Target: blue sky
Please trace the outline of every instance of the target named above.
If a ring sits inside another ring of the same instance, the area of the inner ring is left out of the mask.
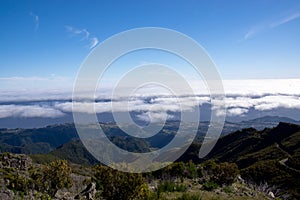
[[[1,28],[0,45],[0,64],[1,72],[0,77],[49,77],[53,76],[74,78],[80,65],[96,44],[119,32],[134,28],[151,26],[169,28],[179,31],[191,37],[204,47],[216,64],[222,77],[226,79],[258,79],[281,78],[300,78],[300,1],[294,0],[288,0],[228,1],[105,1],[29,1],[1,0],[0,5],[0,24]]]
[[[81,65],[88,55],[102,42],[113,35],[133,28],[150,27],[160,27],[172,29],[186,34],[202,45],[215,63],[223,80],[226,96],[227,113],[229,117],[246,117],[253,118],[266,115],[288,116],[299,120],[300,99],[300,0],[255,0],[251,1],[231,0],[208,1],[200,0],[179,0],[124,1],[50,0],[37,1],[0,0],[0,70],[0,127],[7,127],[7,119],[14,119],[13,124],[21,118],[27,119],[33,117],[45,118],[44,124],[54,123],[66,121],[48,121],[53,119],[65,117],[69,120],[69,115],[72,110],[72,102],[70,102],[74,80]],[[194,72],[189,64],[175,56],[161,51],[147,50],[128,54],[113,63],[106,76],[100,81],[113,82],[124,75],[130,67],[151,62],[166,64],[183,74],[187,74],[192,85],[203,97],[196,104],[209,101],[206,91],[191,76]],[[157,112],[164,110],[175,111],[173,98],[165,99],[149,93],[157,98]],[[152,105],[144,105],[142,98],[132,102],[133,108],[149,110]],[[110,108],[104,101],[97,104],[100,114]],[[188,109],[196,105],[187,97],[182,97]],[[123,112],[125,102],[121,100],[118,109]],[[86,107],[83,105],[77,112],[86,111]],[[100,93],[99,98],[107,93]],[[16,126],[26,122],[20,121]]]

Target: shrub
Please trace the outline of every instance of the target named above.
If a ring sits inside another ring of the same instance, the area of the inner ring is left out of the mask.
[[[13,190],[22,192],[23,193],[27,193],[28,191],[28,182],[27,178],[23,175],[17,173],[15,174],[8,173],[5,178],[9,183],[8,188]]]
[[[236,179],[238,174],[239,174],[238,166],[234,163],[231,163],[225,162],[217,165],[212,169],[212,175],[211,179],[214,183],[215,182],[220,185],[224,185],[222,184],[228,185],[232,184]]]
[[[225,193],[229,194],[233,192],[232,188],[228,186],[224,187],[222,189]]]
[[[37,169],[31,169],[30,174],[32,181],[33,186],[37,191],[46,192],[52,197],[54,197],[56,193],[59,189],[66,188],[70,188],[72,185],[72,180],[70,176],[71,174],[71,168],[65,160],[58,160],[48,164]]]
[[[196,178],[198,175],[198,173],[196,165],[190,160],[187,164],[186,169],[187,174],[187,178]]]
[[[127,173],[118,171],[111,168],[100,165],[97,165],[94,169],[94,175],[93,179],[96,183],[96,188],[102,190],[101,196],[108,200],[116,200],[123,199],[121,200],[138,199],[143,199],[148,198],[150,192],[147,185],[144,180],[141,174]]]
[[[174,162],[176,163],[172,163],[170,166],[169,164],[169,168],[167,168],[169,173],[171,177],[183,177],[184,175],[185,166],[183,162]]]
[[[217,183],[213,182],[207,182],[203,184],[202,188],[207,191],[211,191],[217,189],[219,187]]]
[[[163,181],[158,184],[157,190],[159,193],[162,192],[185,192],[187,188],[186,185],[182,184],[179,184],[172,181]]]

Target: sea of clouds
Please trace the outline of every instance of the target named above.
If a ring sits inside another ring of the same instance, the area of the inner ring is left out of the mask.
[[[112,96],[112,89],[109,87],[100,88],[95,94],[95,103],[83,98],[82,101],[72,102],[72,81],[61,78],[59,80],[53,79],[33,79],[35,80],[28,79],[16,78],[13,80],[0,80],[0,83],[6,82],[0,88],[1,93],[0,102],[0,119],[9,118],[59,118],[74,112],[90,113],[95,111],[99,114],[113,111],[116,112],[138,112],[137,117],[141,120],[161,121],[167,118],[171,119],[174,117],[170,113],[193,110],[197,106],[201,106],[205,104],[210,104],[210,94],[203,82],[190,81],[190,84],[194,91],[194,94],[187,94],[183,92],[179,94],[171,94],[167,92],[157,90],[154,85],[135,93],[128,97],[120,96]],[[242,117],[254,112],[258,113],[271,112],[275,115],[285,115],[291,111],[292,115],[287,117],[300,119],[300,83],[300,79],[263,79],[259,80],[223,80],[225,95],[225,105],[214,105],[216,109],[220,106],[225,106],[227,109],[227,117]],[[8,85],[9,81],[14,82],[14,85]],[[76,104],[76,109],[73,109],[72,103]],[[276,111],[280,111],[285,110],[284,114]],[[22,84],[27,81],[31,84]]]

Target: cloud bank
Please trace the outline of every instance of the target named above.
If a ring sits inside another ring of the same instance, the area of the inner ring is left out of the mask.
[[[50,118],[54,118],[63,116],[64,114],[63,112],[54,108],[41,106],[37,105],[0,105],[0,118],[17,117],[31,118],[32,117]]]
[[[198,106],[202,106],[205,104],[210,104],[210,99],[208,91],[193,85],[193,87],[197,92],[194,94],[180,94],[177,96],[160,93],[153,93],[154,89],[151,87],[148,94],[144,89],[142,93],[135,94],[129,98],[122,96],[112,98],[109,90],[105,93],[98,91],[95,104],[88,99],[76,102],[76,110],[72,106],[72,97],[71,90],[49,90],[32,90],[28,89],[24,91],[9,91],[1,90],[0,107],[0,118],[15,117],[21,117],[25,118],[36,117],[53,118],[63,116],[72,112],[92,113],[95,108],[96,113],[123,112],[138,112],[137,116],[140,120],[151,121],[160,121],[164,119],[172,119],[173,117],[171,113],[184,111],[191,112]],[[254,110],[260,112],[269,111],[283,108],[293,110],[300,109],[300,79],[271,79],[267,80],[227,80],[223,81],[226,94],[226,100],[227,116],[244,116]],[[219,107],[225,105],[215,105],[214,110]],[[2,78],[0,82],[11,80]],[[38,80],[36,77],[35,82],[44,81],[44,79]],[[14,80],[23,78],[14,78]]]

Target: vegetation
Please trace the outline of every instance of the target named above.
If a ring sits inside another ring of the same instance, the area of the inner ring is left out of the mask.
[[[211,191],[218,188],[219,187],[217,183],[213,182],[205,182],[202,187],[203,187],[203,189],[207,191]]]
[[[279,123],[279,125],[272,129],[266,129],[262,131],[257,131],[254,129],[247,129],[233,133],[220,139],[217,143],[214,149],[208,156],[210,159],[214,159],[218,161],[229,161],[237,164],[241,175],[246,181],[256,184],[267,183],[277,188],[281,189],[278,195],[300,197],[300,191],[297,185],[300,185],[300,178],[299,162],[300,148],[299,144],[300,138],[300,126],[286,123]],[[218,179],[213,181],[218,182]]]
[[[89,166],[93,161],[88,153],[82,146],[79,140],[72,140],[48,154],[35,154],[30,156],[34,160],[30,165],[29,156],[4,153],[0,155],[0,183],[6,189],[14,192],[14,194],[22,198],[35,194],[34,199],[51,199],[65,188],[73,194],[72,198],[90,184],[94,184],[95,191],[89,194],[99,199],[168,199],[240,199],[235,196],[240,196],[246,199],[256,198],[263,199],[264,195],[256,192],[268,193],[273,192],[276,197],[289,198],[300,198],[300,191],[296,186],[300,184],[299,164],[300,150],[299,146],[300,136],[300,126],[283,123],[280,123],[276,128],[260,131],[250,128],[239,131],[221,138],[206,160],[201,160],[197,157],[199,144],[192,144],[188,150],[178,161],[171,164],[162,169],[149,173],[141,174],[123,173],[102,165]],[[146,150],[143,141],[137,148],[132,143],[128,147],[133,151],[138,148],[137,152]],[[114,138],[121,148],[126,148],[126,143],[121,142],[121,136]],[[72,163],[82,163],[76,165]],[[65,158],[69,161],[63,160]],[[78,188],[74,193],[76,187]]]
[[[187,186],[184,184],[176,183],[172,181],[160,181],[157,187],[157,193],[166,192],[185,192],[187,190]]]
[[[127,173],[118,171],[102,165],[97,165],[94,169],[94,174],[93,181],[95,181],[97,189],[102,191],[101,195],[108,200],[117,200],[121,199],[125,200],[136,199],[145,199],[149,197],[150,192],[146,183],[143,178],[141,174]]]
[[[221,185],[229,185],[235,182],[238,174],[239,174],[239,170],[237,165],[235,163],[231,163],[226,162],[216,165],[216,167],[212,169],[213,176],[212,176],[211,180]]]
[[[59,160],[53,161],[47,164],[32,164],[26,168],[22,167],[16,168],[12,167],[12,161],[7,159],[15,159],[16,163],[20,163],[17,158],[22,156],[16,155],[15,158],[10,154],[4,154],[4,161],[0,163],[4,168],[0,171],[7,183],[6,187],[16,193],[14,194],[22,198],[34,194],[33,199],[50,199],[57,196],[60,190],[65,188],[69,190],[72,184],[77,184],[77,186],[83,184],[88,188],[91,183],[95,183],[95,193],[88,189],[83,190],[90,191],[89,195],[93,195],[95,199],[105,199],[109,200],[122,199],[189,199],[213,199],[220,198],[212,191],[217,189],[223,191],[231,197],[237,196],[230,185],[232,180],[236,180],[236,173],[232,173],[237,166],[231,163],[217,163],[211,160],[199,165],[197,165],[190,161],[186,163],[180,162],[175,162],[164,168],[155,172],[144,174],[124,173],[102,165],[98,165],[94,166],[92,171],[90,166],[74,165],[70,166],[65,160]],[[74,176],[83,176],[80,182],[75,183]],[[75,195],[80,199],[80,195],[73,194],[72,199]],[[156,183],[154,187],[151,187],[152,183]],[[214,182],[218,179],[218,183]],[[226,199],[225,197],[220,199]]]
[[[70,176],[72,171],[71,168],[65,160],[60,160],[52,162],[48,165],[42,166],[41,168],[35,169],[30,170],[30,176],[32,179],[33,188],[39,191],[45,192],[51,196],[54,197],[56,193],[59,189],[66,188],[70,188],[72,185],[72,180]]]
[[[71,168],[68,163],[64,160],[58,160],[50,163],[46,165],[33,165],[30,159],[24,155],[17,155],[9,154],[5,153],[0,155],[0,164],[3,168],[1,169],[0,174],[7,188],[22,196],[29,194],[29,191],[36,191],[42,195],[38,197],[45,196],[54,197],[56,193],[59,189],[66,188],[70,188],[72,185],[71,172]]]

